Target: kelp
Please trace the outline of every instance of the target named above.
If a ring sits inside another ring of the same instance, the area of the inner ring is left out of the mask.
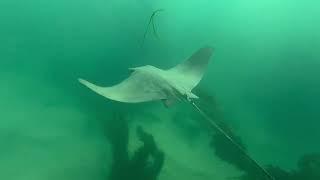
[[[212,140],[210,144],[213,149],[215,153],[220,159],[229,163],[233,165],[237,168],[245,172],[251,172],[255,175],[261,177],[260,179],[264,178],[273,179],[273,178],[267,170],[262,167],[254,160],[249,156],[246,147],[243,143],[240,137],[235,134],[232,130],[232,128],[228,125],[226,120],[223,115],[222,111],[220,109],[215,97],[209,94],[201,89],[196,89],[195,93],[201,98],[197,102],[204,112],[208,115],[211,120],[212,118],[230,138],[232,138],[233,142],[229,141],[224,134],[219,132],[215,132],[212,136]],[[260,173],[262,169],[263,173]]]
[[[131,158],[129,156],[128,149],[129,131],[128,122],[123,114],[115,113],[113,116],[113,123],[108,127],[108,131],[107,136],[111,144],[112,148],[113,157],[113,161],[110,174],[108,179],[113,180],[135,179],[144,180],[156,180],[163,166],[164,162],[164,153],[158,148],[152,135],[144,131],[142,127],[138,126],[137,129],[136,128],[138,139],[144,144],[136,150]],[[153,160],[152,164],[147,160],[151,157]]]
[[[248,159],[241,154],[237,148],[236,148],[219,133],[215,133],[212,137],[211,147],[213,148],[215,153],[220,159],[229,163],[233,165],[240,170],[244,171],[244,174],[236,179],[243,180],[263,180],[267,178],[255,168]],[[313,153],[311,154],[306,154],[300,158],[297,164],[298,169],[291,171],[287,171],[277,166],[273,165],[266,165],[266,170],[277,180],[320,180],[320,153]],[[198,104],[202,107],[205,112],[212,118],[214,118],[225,131],[240,145],[246,150],[246,146],[242,142],[241,137],[237,135],[233,132],[231,127],[227,124],[222,112],[220,109],[215,97],[209,94],[201,89],[196,89],[195,93],[200,97]]]
[[[319,180],[320,178],[320,153],[313,153],[311,154],[306,154],[302,156],[299,160],[297,164],[298,168],[296,170],[290,171],[286,171],[276,166],[271,166],[271,165],[267,168],[269,172],[271,172],[275,178],[275,179],[280,180]],[[256,180],[260,178],[256,176],[255,176],[253,172],[247,171],[246,174],[241,177],[240,180]]]

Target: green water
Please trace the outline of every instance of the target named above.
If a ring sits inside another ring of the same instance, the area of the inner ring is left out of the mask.
[[[141,125],[149,133],[153,135],[158,147],[165,153],[165,162],[157,179],[163,180],[184,179],[188,180],[217,179],[221,180],[239,176],[245,173],[233,163],[223,160],[210,145],[212,134],[198,122],[199,118],[189,106],[178,103],[168,110],[159,102],[136,104],[123,104],[108,100],[93,93],[79,84],[77,78],[81,77],[102,85],[112,85],[129,76],[127,68],[148,64],[163,68],[171,67],[187,58],[196,50],[205,45],[212,45],[215,49],[214,55],[207,71],[198,87],[215,98],[215,104],[211,104],[213,113],[219,116],[241,140],[250,155],[263,165],[273,165],[291,173],[300,169],[297,164],[300,159],[311,153],[320,154],[320,114],[319,110],[320,102],[320,3],[314,0],[299,1],[295,0],[231,0],[164,0],[160,1],[142,0],[76,0],[63,1],[35,0],[0,0],[0,7],[0,159],[0,179],[15,180],[33,179],[90,180],[111,179],[110,175],[114,161],[114,144],[110,142],[110,136],[122,143],[122,135],[128,133],[128,147],[120,149],[130,156],[140,145],[135,133],[135,125]],[[318,154],[314,160],[314,164],[295,177],[283,177],[278,179],[298,179],[312,180],[320,175],[310,175],[320,170],[320,160]],[[155,37],[150,29],[142,46],[143,36],[152,12],[160,8],[165,9],[154,18],[159,39]],[[128,124],[117,125],[115,112],[120,113]]]

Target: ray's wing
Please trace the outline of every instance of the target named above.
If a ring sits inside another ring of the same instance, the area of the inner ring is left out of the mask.
[[[131,75],[126,79],[120,83],[116,85],[109,87],[101,87],[91,83],[83,79],[79,79],[79,82],[86,86],[95,92],[107,98],[117,101],[129,103],[136,103],[156,100],[165,99],[166,96],[157,85],[151,77],[147,75],[143,72],[137,71],[133,71]]]
[[[213,52],[213,48],[209,47],[203,47],[194,53],[189,59],[182,63],[168,70],[167,69],[168,74],[178,82],[182,82],[184,86],[185,87],[189,89],[187,90],[191,90],[199,83],[203,76],[205,72],[208,65],[208,63]]]

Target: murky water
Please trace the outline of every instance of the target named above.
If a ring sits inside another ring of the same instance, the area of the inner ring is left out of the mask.
[[[95,94],[77,82],[77,78],[81,77],[101,85],[110,86],[129,76],[128,68],[149,64],[162,68],[169,68],[186,59],[196,50],[206,45],[214,46],[215,51],[205,76],[195,91],[203,108],[245,147],[246,151],[263,166],[274,166],[267,168],[278,180],[297,179],[314,180],[320,178],[320,132],[320,78],[320,3],[315,1],[237,0],[232,1],[212,0],[164,0],[160,1],[134,0],[51,1],[47,0],[1,0],[0,5],[0,143],[0,178],[13,180],[36,179],[59,179],[64,180],[99,179],[147,179],[172,180],[179,179],[194,180],[239,178],[243,180],[262,179],[261,173],[220,136],[206,127],[201,118],[189,105],[178,103],[168,109],[159,102],[128,104],[111,101]],[[152,152],[136,132],[138,125],[149,135],[153,137],[159,153],[151,153],[153,162],[144,158]],[[156,34],[150,25],[144,40],[143,38],[151,15],[156,9],[164,9],[153,17]]]

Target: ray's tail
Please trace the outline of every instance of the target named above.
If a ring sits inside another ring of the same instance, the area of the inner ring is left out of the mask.
[[[219,131],[219,133],[220,133],[242,152],[245,157],[249,159],[253,164],[265,174],[267,178],[271,180],[275,180],[275,178],[264,168],[255,160],[236,142],[232,139],[232,137],[227,134],[222,128],[203,111],[196,105],[194,101],[190,101],[191,105],[202,115],[213,128]]]

